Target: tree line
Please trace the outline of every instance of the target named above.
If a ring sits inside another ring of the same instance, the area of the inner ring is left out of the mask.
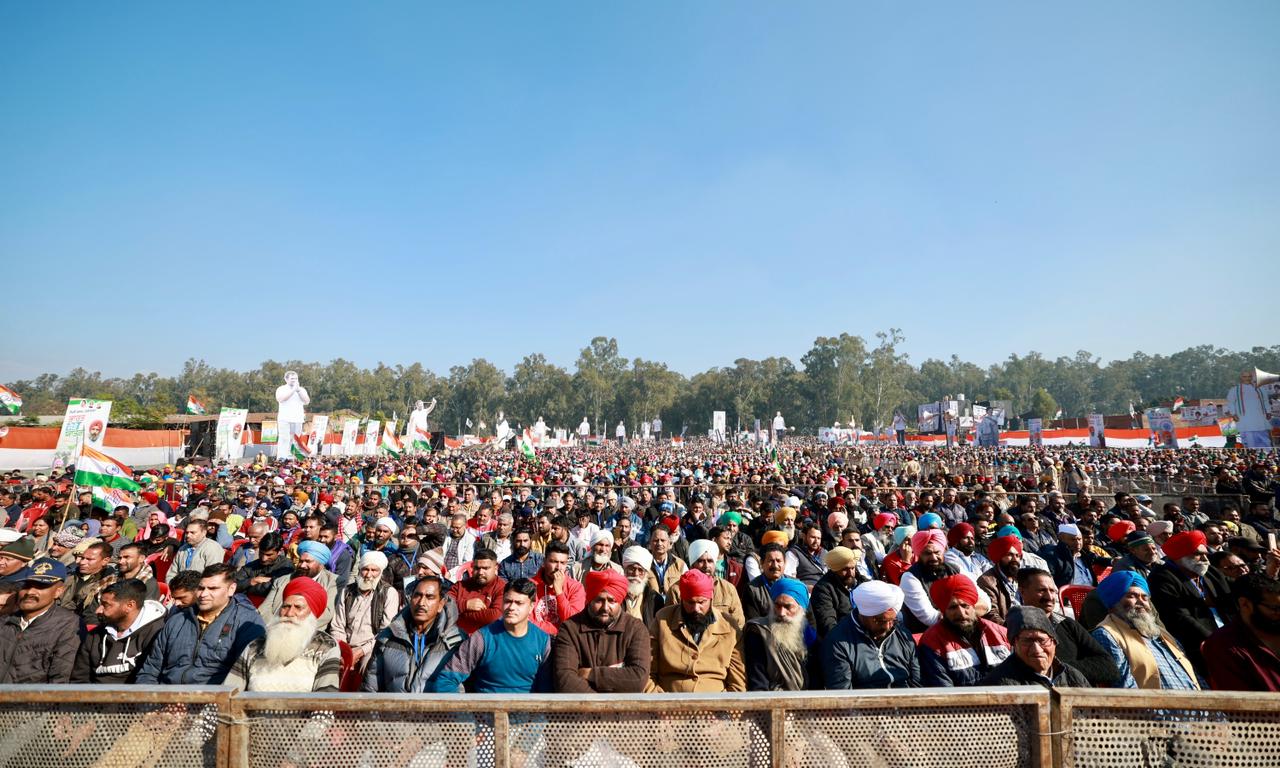
[[[1087,350],[1050,360],[1035,351],[985,367],[952,356],[949,360],[928,359],[915,366],[901,350],[905,338],[898,328],[876,333],[873,342],[851,334],[817,338],[797,364],[788,358],[743,359],[687,377],[661,362],[624,357],[615,338],[595,337],[581,350],[572,371],[551,363],[540,353],[526,355],[509,373],[481,357],[438,374],[418,364],[363,368],[341,357],[327,363],[268,360],[250,372],[212,367],[202,360],[188,359],[177,377],[139,373],[130,378],[107,378],[79,367],[62,377],[51,373],[7,385],[24,396],[24,415],[61,415],[70,396],[114,400],[112,420],[139,426],[159,424],[166,415],[184,411],[188,394],[197,396],[214,415],[221,406],[247,407],[252,411],[275,411],[274,393],[286,370],[297,370],[312,399],[309,411],[403,420],[416,400],[438,400],[431,422],[451,433],[485,422],[491,430],[500,409],[512,425],[529,425],[541,416],[548,425],[574,429],[585,415],[595,431],[610,435],[621,419],[632,435],[640,423],[661,416],[665,432],[703,434],[711,427],[712,410],[726,410],[728,426],[749,428],[758,418],[765,427],[776,412],[783,412],[789,426],[808,432],[853,418],[863,429],[889,423],[896,408],[914,422],[917,404],[963,393],[971,401],[1010,400],[1014,415],[1053,418],[1060,408],[1065,417],[1123,413],[1174,398],[1220,398],[1244,369],[1280,370],[1280,345],[1235,352],[1205,344],[1166,356],[1141,353],[1105,365]]]

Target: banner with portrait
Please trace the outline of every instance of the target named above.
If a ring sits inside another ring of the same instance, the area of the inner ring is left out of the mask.
[[[1043,420],[1040,418],[1028,418],[1029,442],[1031,446],[1039,447],[1043,445],[1043,439],[1042,428]]]
[[[1154,408],[1147,411],[1148,425],[1152,432],[1154,445],[1159,448],[1173,449],[1179,447],[1171,410],[1166,408]]]
[[[312,457],[323,455],[324,449],[324,444],[328,429],[329,415],[313,415],[307,433],[309,437],[308,442],[308,446]]]
[[[232,408],[224,407],[220,410],[215,433],[215,455],[218,460],[235,461],[243,456],[243,432],[245,428],[248,414],[248,408]]]
[[[69,399],[55,450],[52,467],[62,469],[74,464],[80,455],[83,446],[88,445],[98,450],[102,450],[112,404],[109,400],[78,399]]]
[[[935,402],[918,405],[918,431],[922,433],[928,433],[940,431],[939,419],[941,411],[940,403]]]
[[[367,456],[371,456],[376,454],[379,441],[381,424],[379,420],[371,420],[366,423],[365,432],[365,439],[362,453]]]
[[[1090,447],[1097,448],[1105,448],[1106,444],[1104,418],[1102,414],[1088,414],[1087,421]]]
[[[348,456],[355,455],[357,451],[357,442],[359,430],[359,418],[348,418],[344,420],[342,431],[341,450],[341,455]]]

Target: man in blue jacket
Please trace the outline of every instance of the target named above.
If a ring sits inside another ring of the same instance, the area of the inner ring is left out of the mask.
[[[899,625],[899,615],[904,597],[901,588],[881,581],[867,581],[854,589],[851,596],[854,612],[842,619],[822,642],[822,668],[827,690],[920,687],[921,678],[914,640]]]
[[[222,683],[234,663],[249,643],[265,634],[265,627],[257,611],[245,600],[236,600],[235,569],[228,564],[218,563],[204,568],[194,604],[172,615],[157,638],[136,679],[137,684],[215,685]]]

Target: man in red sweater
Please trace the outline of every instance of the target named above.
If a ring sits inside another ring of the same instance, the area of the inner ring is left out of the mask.
[[[586,602],[583,585],[568,574],[570,552],[567,544],[553,540],[546,547],[542,566],[532,580],[538,590],[531,619],[535,625],[554,637],[558,632],[559,624],[584,610]]]
[[[454,584],[448,593],[460,612],[457,626],[469,635],[481,628],[499,619],[502,613],[502,598],[505,581],[498,576],[497,554],[487,548],[476,551],[473,560],[470,575]]]

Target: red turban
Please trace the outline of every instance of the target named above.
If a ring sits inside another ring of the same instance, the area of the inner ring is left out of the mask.
[[[874,519],[873,526],[876,532],[888,525],[898,526],[900,521],[896,514],[886,512],[877,514]]]
[[[589,603],[602,593],[606,593],[612,596],[616,602],[622,603],[627,596],[629,583],[627,577],[610,568],[603,571],[591,571],[586,574],[583,581],[586,599]]]
[[[304,598],[314,616],[318,619],[324,612],[328,604],[328,595],[324,587],[310,577],[299,577],[292,578],[284,588],[283,595],[286,599],[296,595]]]
[[[1197,551],[1200,546],[1207,546],[1207,540],[1205,534],[1199,531],[1186,531],[1170,537],[1163,546],[1163,551],[1167,557],[1176,560],[1192,555]]]
[[[159,501],[159,495],[151,491],[145,491],[140,494],[142,498],[152,505],[158,505]]]
[[[940,611],[945,611],[953,599],[958,598],[972,606],[976,606],[979,600],[978,590],[974,581],[965,575],[955,574],[936,580],[930,587],[929,593],[931,601],[935,608]]]
[[[975,530],[973,526],[966,522],[961,522],[951,528],[947,535],[947,541],[951,547],[956,547],[965,536],[973,534]]]
[[[675,533],[680,523],[679,517],[665,517],[665,516],[660,519],[660,523],[664,525],[668,529],[670,533]]]
[[[1110,540],[1114,543],[1119,543],[1130,533],[1136,530],[1136,524],[1130,521],[1120,521],[1112,524],[1108,529],[1107,534]]]
[[[1022,542],[1018,537],[1011,535],[995,538],[988,546],[988,556],[991,561],[998,564],[1011,550],[1016,550],[1020,555],[1024,552]]]
[[[701,597],[712,599],[714,592],[714,580],[709,576],[698,569],[690,569],[683,574],[678,582],[681,601],[689,601]]]

